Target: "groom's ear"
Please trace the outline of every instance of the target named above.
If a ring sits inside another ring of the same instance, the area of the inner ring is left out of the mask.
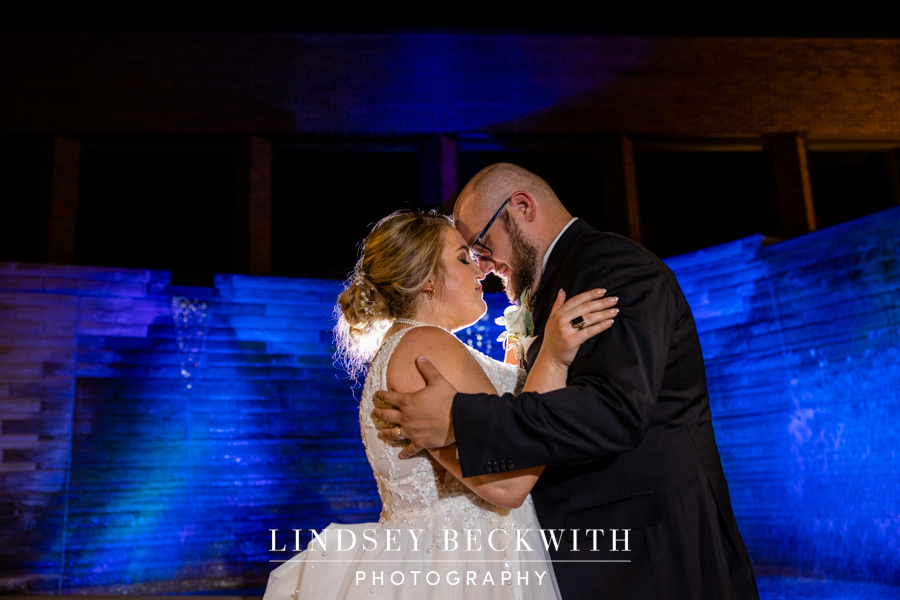
[[[511,196],[510,202],[514,211],[518,211],[523,217],[526,222],[533,222],[537,215],[537,204],[532,196],[528,192],[519,190],[513,193]]]

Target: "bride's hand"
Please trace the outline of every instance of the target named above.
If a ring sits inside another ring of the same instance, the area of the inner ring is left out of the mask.
[[[544,338],[540,351],[541,359],[553,361],[556,367],[568,369],[581,345],[589,339],[611,327],[619,310],[613,306],[618,302],[618,297],[603,298],[607,290],[595,289],[575,296],[566,301],[564,291],[560,290],[544,330]]]

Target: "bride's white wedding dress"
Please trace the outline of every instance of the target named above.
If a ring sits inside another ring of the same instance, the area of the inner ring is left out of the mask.
[[[263,600],[389,599],[511,599],[554,600],[560,597],[530,497],[519,509],[500,508],[479,498],[425,453],[404,461],[396,458],[406,442],[384,442],[377,437],[379,424],[372,417],[374,391],[387,388],[386,376],[389,359],[408,327],[386,340],[370,366],[363,389],[359,413],[363,442],[376,479],[383,506],[379,523],[331,525],[300,554],[272,571]],[[519,369],[469,349],[499,393],[519,391],[525,378]]]

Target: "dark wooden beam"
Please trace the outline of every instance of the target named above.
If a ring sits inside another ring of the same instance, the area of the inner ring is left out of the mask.
[[[270,140],[257,136],[250,136],[238,143],[236,166],[235,229],[234,240],[234,265],[237,272],[259,275],[271,274],[272,232],[272,144]]]
[[[602,196],[604,205],[606,228],[610,231],[626,236],[638,243],[643,243],[636,179],[634,150],[632,141],[626,135],[614,135],[601,140],[598,146],[598,156],[600,167],[602,186]]]
[[[42,216],[44,226],[39,237],[41,247],[39,253],[46,262],[57,264],[75,264],[76,229],[81,151],[81,145],[79,141],[57,135],[51,140],[47,160]]]
[[[423,139],[420,144],[420,163],[422,187],[422,200],[423,208],[439,208],[448,215],[452,210],[458,189],[457,168],[457,145],[455,139],[442,135],[432,135]]]
[[[790,238],[817,230],[817,223],[808,168],[806,143],[802,136],[796,133],[785,133],[767,136],[768,149],[772,168],[781,218],[782,236]]]

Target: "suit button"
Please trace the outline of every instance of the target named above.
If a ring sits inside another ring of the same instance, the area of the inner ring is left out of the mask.
[[[509,461],[508,464],[508,468],[509,470],[513,470],[515,469],[515,465],[514,461]]]
[[[500,462],[500,466],[501,470],[507,470],[507,462],[508,461],[504,460]]]
[[[492,472],[492,465],[489,461],[488,463],[486,463],[484,467],[485,471],[490,472]]]
[[[493,463],[493,470],[499,472],[500,468],[498,463],[499,462],[495,461]]]

